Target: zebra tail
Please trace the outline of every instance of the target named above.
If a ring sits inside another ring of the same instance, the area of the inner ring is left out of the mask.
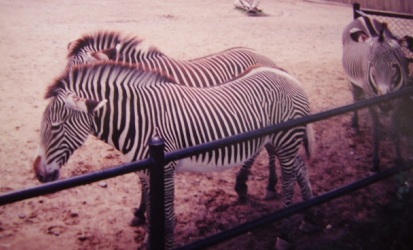
[[[303,139],[303,142],[305,149],[307,157],[309,160],[315,153],[315,135],[312,124],[307,124],[306,127],[306,132]]]

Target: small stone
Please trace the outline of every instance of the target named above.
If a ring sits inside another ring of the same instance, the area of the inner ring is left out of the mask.
[[[73,217],[77,217],[80,215],[76,212],[71,211],[70,213],[70,217],[75,218]]]
[[[63,230],[64,229],[59,226],[52,226],[48,228],[48,234],[54,235],[55,236],[59,236],[62,232]]]
[[[21,213],[17,216],[21,219],[27,218],[26,217],[26,215],[22,213]]]
[[[98,183],[99,186],[103,188],[106,188],[107,187],[107,183],[103,181],[102,181]]]
[[[332,229],[332,225],[330,224],[329,223],[326,227],[326,230],[331,230]]]

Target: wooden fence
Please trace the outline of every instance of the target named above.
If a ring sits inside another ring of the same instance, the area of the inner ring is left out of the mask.
[[[344,3],[347,4],[352,4],[356,2],[358,2],[361,6],[363,8],[375,9],[380,10],[387,11],[404,13],[413,14],[413,0],[327,0],[327,1]]]

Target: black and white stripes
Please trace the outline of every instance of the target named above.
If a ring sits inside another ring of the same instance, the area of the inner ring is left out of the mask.
[[[135,66],[144,70],[161,72],[173,79],[178,84],[193,87],[209,87],[222,84],[245,73],[251,67],[260,66],[277,67],[273,61],[251,49],[239,47],[233,48],[203,57],[189,60],[177,60],[169,57],[144,41],[134,36],[126,36],[116,32],[101,31],[94,34],[86,35],[73,42],[73,46],[69,50],[68,61],[68,65],[76,65],[106,60],[120,62]],[[266,147],[270,159],[269,169],[270,171],[269,176],[275,176],[275,178],[269,178],[268,189],[267,187],[266,197],[271,198],[275,196],[275,188],[277,181],[275,169],[275,158],[274,153],[270,150],[273,147]],[[142,200],[141,203],[135,214],[136,218],[144,218],[144,204]],[[140,224],[142,220],[136,220],[133,224]]]
[[[350,85],[353,95],[355,101],[382,95],[399,90],[407,86],[408,76],[408,64],[405,56],[398,41],[392,34],[385,23],[381,23],[366,16],[362,16],[352,21],[344,30],[342,35],[343,47],[343,51],[342,62],[344,70],[350,81]],[[374,107],[370,108],[373,122],[373,144],[374,148],[373,165],[373,171],[379,170],[379,142],[381,135],[381,129],[379,123],[380,117],[392,117],[392,123],[397,123],[394,116],[395,112],[400,108],[399,99],[391,102],[385,102],[379,105],[379,108]],[[395,141],[396,149],[397,159],[401,159],[400,147],[397,141],[398,136],[394,124],[391,127],[391,132]],[[358,114],[355,110],[352,121],[352,127],[358,131]]]
[[[270,59],[258,53],[251,49],[239,47],[233,48],[203,57],[189,60],[177,60],[169,57],[154,47],[150,46],[144,41],[133,36],[128,36],[115,32],[102,31],[94,34],[86,35],[75,41],[69,46],[68,61],[69,69],[76,65],[92,62],[106,60],[121,62],[135,65],[146,70],[155,70],[171,77],[179,84],[195,87],[206,87],[218,85],[237,77],[251,67],[257,66],[277,67],[275,63]]]
[[[225,84],[208,88],[192,88],[176,84],[168,78],[156,73],[140,70],[133,67],[117,64],[105,63],[103,64],[87,65],[75,68],[59,79],[50,87],[47,95],[51,100],[43,119],[42,138],[48,138],[41,146],[40,152],[50,152],[44,156],[40,154],[38,162],[46,164],[35,167],[38,175],[43,175],[46,180],[49,174],[54,174],[67,159],[66,156],[57,162],[51,162],[47,157],[55,152],[64,155],[71,155],[81,141],[85,140],[89,131],[102,140],[112,145],[125,154],[129,161],[148,158],[147,142],[154,134],[164,138],[168,152],[275,124],[307,115],[309,111],[308,98],[297,80],[281,70],[272,68],[254,68],[242,76]],[[231,146],[169,164],[166,169],[168,178],[166,192],[169,203],[166,204],[169,223],[173,224],[173,171],[218,171],[239,165],[251,158],[267,143],[272,145],[281,164],[286,205],[290,204],[294,191],[290,182],[295,182],[300,166],[296,163],[302,161],[297,154],[298,149],[309,128],[303,126]],[[170,247],[173,243],[173,226],[168,233]],[[60,125],[61,129],[55,132],[52,128],[52,122]],[[66,141],[69,146],[54,142],[56,137],[60,141]],[[140,173],[145,185],[147,173]],[[311,190],[309,181],[307,189]]]

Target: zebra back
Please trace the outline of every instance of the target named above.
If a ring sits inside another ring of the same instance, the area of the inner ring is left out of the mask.
[[[255,66],[278,67],[273,61],[251,49],[245,48],[232,48],[221,52],[198,58],[189,60],[177,60],[169,57],[154,47],[149,45],[144,41],[134,36],[124,36],[119,33],[115,36],[121,40],[118,43],[100,42],[100,44],[106,44],[110,47],[101,47],[98,51],[98,46],[86,46],[82,49],[77,49],[83,53],[77,55],[72,54],[67,65],[73,65],[81,63],[86,63],[90,61],[99,60],[98,58],[138,65],[144,69],[160,71],[172,77],[180,84],[195,87],[206,87],[218,85],[231,79],[237,76],[249,68]],[[113,32],[99,32],[95,35],[101,42],[107,35],[110,40],[113,36]],[[93,36],[90,36],[91,40],[93,40]],[[88,54],[83,52],[88,50]],[[111,55],[115,52],[116,56]]]

